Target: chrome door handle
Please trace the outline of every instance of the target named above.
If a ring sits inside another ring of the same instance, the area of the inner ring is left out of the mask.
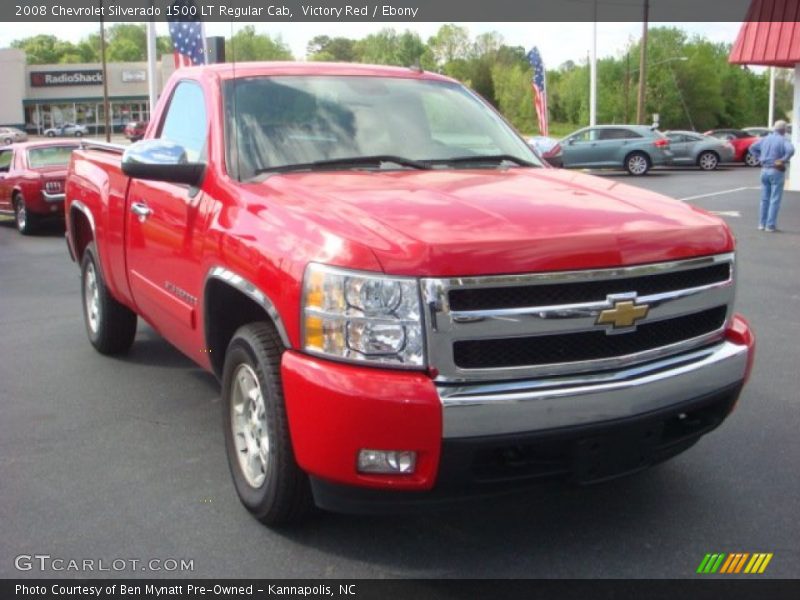
[[[136,215],[137,215],[140,222],[144,222],[153,212],[145,203],[139,202],[135,202],[131,204],[131,211]]]

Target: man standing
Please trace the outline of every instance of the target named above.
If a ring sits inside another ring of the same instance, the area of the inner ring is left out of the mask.
[[[761,179],[762,189],[760,207],[760,217],[758,229],[772,233],[777,230],[777,218],[781,203],[785,179],[785,172],[790,159],[794,153],[794,146],[785,138],[787,123],[782,120],[777,120],[774,125],[773,132],[750,146],[749,151],[762,164]]]

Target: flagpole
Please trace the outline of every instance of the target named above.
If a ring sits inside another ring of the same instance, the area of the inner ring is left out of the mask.
[[[153,114],[157,99],[156,50],[156,34],[155,21],[152,20],[147,22],[147,70],[148,86],[149,114]]]
[[[594,0],[593,10],[592,37],[590,64],[590,89],[589,126],[596,126],[597,83],[597,0]]]
[[[101,13],[100,20],[100,38],[101,54],[103,81],[103,95],[104,117],[104,125],[106,142],[110,143],[111,139],[110,122],[110,106],[108,92],[107,62],[106,57],[106,44],[104,20],[102,14],[103,0],[100,0]]]

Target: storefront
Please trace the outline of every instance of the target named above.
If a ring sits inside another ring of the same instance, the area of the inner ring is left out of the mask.
[[[47,129],[69,123],[86,124],[91,134],[104,132],[105,122],[103,95],[103,72],[100,64],[26,65],[24,52],[14,49],[0,49],[0,64],[3,74],[4,95],[0,97],[0,124],[23,128],[31,134],[41,134]],[[149,120],[148,84],[146,63],[109,63],[106,70],[109,101],[109,121],[114,132],[121,132],[127,122]],[[171,54],[167,60],[158,62],[156,72],[156,87],[159,93],[174,68]]]

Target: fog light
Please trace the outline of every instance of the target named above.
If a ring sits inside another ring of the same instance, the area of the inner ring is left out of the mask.
[[[387,451],[363,449],[359,451],[358,460],[358,471],[362,473],[405,474],[410,474],[414,473],[416,461],[416,452],[410,451]]]

